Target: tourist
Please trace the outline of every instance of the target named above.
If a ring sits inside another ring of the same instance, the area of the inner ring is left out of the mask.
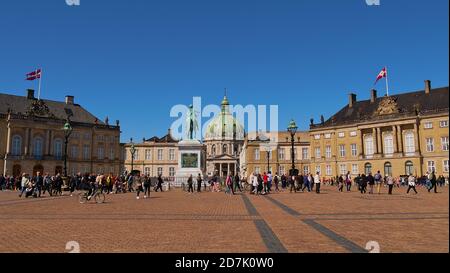
[[[267,193],[270,193],[271,191],[272,184],[273,178],[272,172],[270,171],[269,170],[267,177],[268,175],[267,182]]]
[[[295,184],[296,180],[296,176],[295,175],[291,175],[293,176],[290,176],[290,192],[291,194],[293,190],[295,194],[297,191]]]
[[[301,173],[300,175],[296,177],[297,183],[297,188],[298,186],[297,190],[299,191],[303,189],[303,183],[304,183],[303,179],[303,175]]]
[[[259,195],[263,192],[263,178],[260,173],[259,175],[258,173],[257,178],[257,189],[256,194]]]
[[[252,181],[251,180],[252,188],[252,192],[253,194],[257,194],[258,184],[258,177],[256,173],[253,173],[252,177],[251,175]]]
[[[75,191],[77,182],[77,179],[75,175],[72,175],[70,178],[69,184],[70,196],[73,196],[73,192]]]
[[[344,179],[343,175],[342,175],[338,177],[338,190],[339,192],[343,192],[344,183]]]
[[[225,185],[226,183],[226,189],[225,193],[234,195],[235,193],[234,194],[233,183],[233,179],[231,174],[228,174],[226,178]]]
[[[141,177],[137,177],[135,182],[136,188],[136,199],[140,199],[140,195],[139,197],[141,191],[144,192],[143,187],[144,178],[142,175]]]
[[[320,178],[319,173],[318,171],[314,177],[314,182],[316,190],[316,193],[319,194],[320,192],[320,185],[321,181]]]
[[[390,175],[388,175],[387,180],[388,190],[388,194],[391,195],[392,195],[392,193],[394,185],[394,178]]]
[[[151,178],[146,175],[144,177],[144,185],[143,183],[144,189],[144,199],[148,198],[150,197],[151,189]]]
[[[375,182],[377,191],[378,194],[382,193],[381,192],[381,187],[383,182],[383,178],[382,175],[381,175],[379,170],[378,170],[374,177]]]
[[[309,175],[309,182],[311,189],[311,191],[314,191],[314,185],[315,187],[314,178],[311,172]]]
[[[428,179],[430,181],[431,185],[428,189],[428,192],[432,192],[430,191],[434,189],[434,193],[437,193],[437,182],[435,172],[434,170],[429,174]]]
[[[202,182],[203,181],[202,178],[201,174],[199,173],[196,179],[197,181],[197,192],[199,193],[201,192],[201,188]]]
[[[368,174],[367,179],[369,187],[369,194],[373,194],[374,190],[375,180],[372,174],[372,173],[369,172],[369,176]]]
[[[411,173],[408,177],[408,187],[407,194],[409,194],[410,190],[413,189],[415,193],[415,194],[419,194],[418,193],[415,187],[416,185],[416,179]]]
[[[3,174],[0,174],[0,190],[2,191],[6,189],[6,179]]]
[[[188,193],[190,194],[194,192],[193,189],[193,175],[191,174],[188,179],[187,181],[188,187]]]
[[[129,192],[133,192],[134,191],[133,186],[134,179],[134,175],[130,174],[127,181],[128,183],[128,190]]]
[[[350,172],[351,171],[348,171],[345,178],[346,186],[347,193],[348,192],[352,191],[351,190],[352,182],[352,178]]]
[[[242,189],[240,183],[241,185],[241,180],[239,176],[239,174],[236,174],[234,177],[235,192],[238,188],[241,193],[242,191]]]
[[[29,180],[28,175],[25,173],[22,174],[21,185],[21,191],[19,195],[19,197],[22,197],[23,194],[26,190],[26,185],[28,184]]]
[[[162,193],[163,191],[162,187],[163,181],[162,176],[163,175],[159,174],[157,180],[157,185],[155,189],[155,193],[156,191],[157,193],[159,188]]]
[[[360,181],[360,190],[361,194],[365,194],[366,192],[366,191],[368,180],[365,174],[362,174],[359,181]]]
[[[264,195],[266,193],[268,193],[268,176],[264,171],[263,178],[263,191]]]
[[[287,178],[285,174],[284,173],[281,177],[281,183],[283,192],[286,188],[287,186]]]
[[[279,177],[277,171],[273,179],[274,181],[275,186],[275,190],[276,192],[280,192],[279,185]]]

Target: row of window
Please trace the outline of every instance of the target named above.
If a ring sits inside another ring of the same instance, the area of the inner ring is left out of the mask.
[[[273,156],[273,151],[265,152],[267,151],[262,151],[258,148],[254,148],[254,160],[260,160],[261,158],[261,153],[266,154],[266,160],[267,158],[267,153],[268,155],[271,160]],[[284,148],[279,148],[277,149],[278,153],[278,159],[281,160],[287,160],[286,153],[286,149]],[[309,159],[309,148],[303,147],[305,148],[301,148],[302,152],[302,159],[304,160]],[[294,148],[294,158],[298,159],[297,154],[297,148]],[[287,149],[290,151],[291,153],[291,149]]]
[[[153,175],[151,172],[151,167],[145,167],[144,170],[144,175],[150,176],[154,176]],[[162,167],[157,167],[157,174],[155,175],[159,176],[164,174],[164,168]],[[175,175],[175,168],[173,167],[169,167],[169,177],[174,177]]]
[[[435,150],[435,143],[434,138],[426,138],[426,151],[429,152],[434,152]],[[449,151],[449,137],[447,136],[445,137],[441,137],[441,143],[440,141],[442,151]]]
[[[222,154],[227,154],[231,152],[232,154],[236,154],[239,152],[240,148],[240,146],[235,145],[234,148],[233,152],[232,150],[233,149],[228,147],[233,147],[233,146],[228,144],[224,144],[220,147],[222,148],[221,153]],[[216,145],[212,145],[211,148],[211,153],[214,157],[217,153],[218,155],[218,148]]]
[[[439,127],[442,128],[448,128],[448,124],[450,122],[447,120],[443,120],[439,122]],[[433,122],[429,121],[430,122],[425,122],[424,124],[424,128],[427,129],[433,129]]]
[[[144,152],[144,160],[152,160],[152,150],[150,149],[145,149]],[[164,160],[164,149],[157,149],[157,160],[160,161]],[[175,160],[175,149],[169,149],[168,160],[173,161]],[[134,154],[133,160],[139,160],[140,158],[140,150],[136,150]],[[131,159],[131,151],[128,149],[127,157],[125,158]]]

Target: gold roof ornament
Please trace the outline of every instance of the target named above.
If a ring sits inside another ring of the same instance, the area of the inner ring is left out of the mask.
[[[386,97],[382,99],[378,106],[378,108],[374,114],[377,115],[385,115],[396,114],[400,112],[398,105],[395,98],[390,96],[386,96]]]

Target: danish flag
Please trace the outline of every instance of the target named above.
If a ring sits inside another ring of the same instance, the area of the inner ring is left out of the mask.
[[[375,85],[380,79],[388,77],[387,76],[387,70],[385,66],[381,71],[377,77],[376,82],[375,80]]]
[[[41,77],[41,69],[38,69],[34,71],[27,74],[26,75],[26,80],[32,81],[33,80],[40,79]]]

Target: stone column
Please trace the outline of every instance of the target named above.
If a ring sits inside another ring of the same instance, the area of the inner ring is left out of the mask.
[[[50,155],[50,147],[51,143],[50,136],[50,130],[46,130],[46,140],[45,155]]]
[[[398,140],[396,126],[394,125],[393,124],[392,129],[393,143],[394,149],[394,153],[398,153]]]
[[[222,169],[222,163],[220,163],[219,166],[220,166],[219,169],[219,177],[222,177],[223,174]]]
[[[383,144],[382,139],[381,128],[376,128],[377,134],[377,153],[379,154],[383,154]]]
[[[27,128],[25,130],[25,137],[24,154],[26,156],[28,156],[30,151],[29,152],[30,144],[30,130],[31,129]]]
[[[360,148],[361,149],[359,154],[362,156],[364,156],[365,153],[364,148],[364,135],[362,130],[359,130],[360,135],[360,139],[361,143]]]
[[[374,154],[378,154],[378,147],[377,142],[378,144],[377,136],[377,132],[376,128],[372,128],[372,134],[373,142],[374,150]]]
[[[234,173],[236,176],[237,172],[237,163],[234,163]]]
[[[397,125],[397,139],[398,151],[399,153],[403,153],[403,136],[402,132],[401,127],[400,125]]]
[[[415,151],[416,153],[420,151],[420,148],[418,129],[417,123],[414,123],[414,133],[415,147]]]
[[[227,177],[230,173],[230,163],[227,163]]]
[[[9,123],[8,122],[7,131],[7,137],[6,150],[6,154],[5,158],[7,158],[7,156],[11,154],[11,127]]]

